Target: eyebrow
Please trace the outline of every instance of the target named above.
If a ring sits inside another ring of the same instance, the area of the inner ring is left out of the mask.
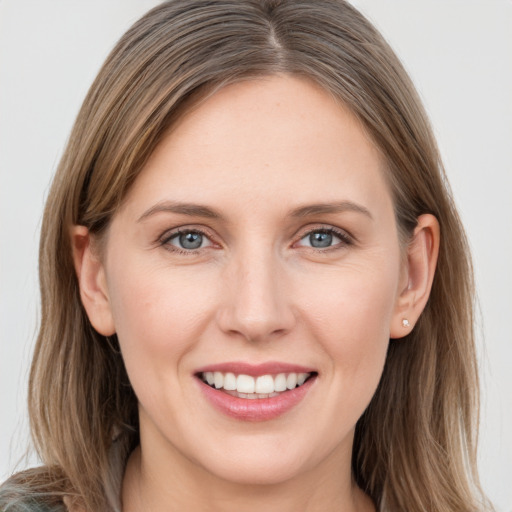
[[[362,214],[373,220],[371,212],[365,207],[351,201],[342,201],[335,203],[321,203],[308,205],[296,208],[288,215],[293,218],[301,218],[321,214],[344,213],[342,212],[350,211]]]
[[[225,220],[224,216],[214,209],[206,206],[192,203],[185,203],[169,201],[163,201],[153,206],[144,212],[136,222],[140,222],[157,213],[163,212],[180,214],[189,216],[206,218],[210,219]],[[351,201],[343,201],[335,203],[319,203],[307,205],[295,208],[288,215],[288,217],[295,218],[302,218],[315,215],[324,214],[342,213],[348,211],[360,213],[373,220],[373,217],[369,210],[363,206]]]
[[[140,222],[153,215],[162,212],[173,213],[197,217],[224,220],[224,217],[217,211],[209,207],[202,205],[190,203],[185,203],[169,201],[165,201],[158,203],[150,208],[141,215],[137,221]]]

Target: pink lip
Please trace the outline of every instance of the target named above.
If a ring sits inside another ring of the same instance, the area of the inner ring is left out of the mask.
[[[246,399],[233,396],[221,390],[211,387],[198,376],[196,380],[204,397],[219,411],[224,414],[238,420],[256,422],[274,419],[286,413],[300,403],[305,397],[316,381],[317,375],[313,374],[302,386],[281,393],[275,397],[259,399]],[[275,373],[288,373],[292,372],[309,373],[306,368],[292,370],[284,369],[280,365],[276,372],[272,366],[264,365],[264,373],[260,371],[261,367],[251,367],[252,373],[248,373],[246,368],[243,372],[239,372],[239,367],[234,371],[233,366],[229,365],[227,370],[219,370],[226,366],[215,366],[216,371],[230,371],[252,375],[261,375]],[[213,371],[208,368],[201,371]]]
[[[315,369],[287,363],[272,361],[255,365],[242,362],[228,362],[209,365],[198,369],[195,373],[197,374],[216,371],[224,373],[244,374],[246,375],[255,376],[284,373],[312,373],[316,371]]]

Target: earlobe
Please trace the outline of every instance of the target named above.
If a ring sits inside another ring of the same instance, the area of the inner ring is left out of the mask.
[[[70,235],[75,269],[80,289],[80,294],[82,302],[92,325],[99,333],[105,336],[110,336],[115,333],[115,329],[108,292],[105,274],[104,266],[93,247],[91,236],[88,229],[84,226],[75,225],[71,229]]]
[[[390,328],[390,338],[402,338],[412,331],[428,300],[433,282],[438,257],[440,238],[440,230],[438,220],[432,214],[425,214],[420,216],[411,240],[407,248],[407,258],[404,270],[404,279],[399,290]]]

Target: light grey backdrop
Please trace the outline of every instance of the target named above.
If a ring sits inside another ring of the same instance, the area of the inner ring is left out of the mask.
[[[432,120],[454,192],[473,250],[481,310],[478,322],[480,362],[482,372],[483,404],[480,449],[481,475],[485,488],[500,512],[512,512],[512,266],[512,1],[506,0],[352,0],[381,29],[404,62],[418,88]],[[0,482],[15,468],[27,445],[28,430],[25,401],[28,367],[38,320],[37,261],[38,232],[45,195],[75,116],[88,87],[111,47],[130,24],[158,1],[151,0],[0,0]],[[18,464],[18,469],[35,462],[33,457]]]

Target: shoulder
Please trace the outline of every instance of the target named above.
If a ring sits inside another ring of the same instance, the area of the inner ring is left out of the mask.
[[[0,492],[0,512],[67,512],[68,510],[66,506],[62,503],[48,503],[48,501],[44,499],[38,499],[37,497],[27,496],[22,496],[18,491],[16,495],[10,493],[9,495],[5,495],[1,489]]]
[[[28,470],[16,474],[0,485],[0,512],[67,512],[68,509],[59,494],[54,492],[51,485],[47,487],[41,479],[37,478],[40,474],[38,470]]]

